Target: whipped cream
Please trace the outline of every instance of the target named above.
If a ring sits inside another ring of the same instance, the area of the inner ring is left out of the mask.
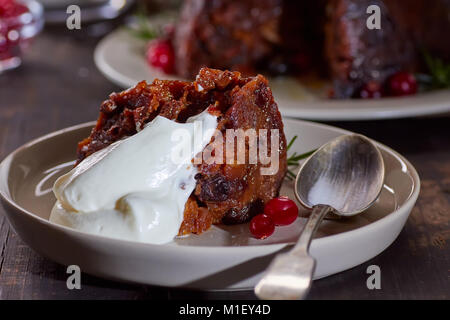
[[[206,110],[199,115],[189,118],[186,123],[180,123],[158,116],[135,135],[116,142],[86,158],[68,173],[58,178],[52,188],[57,200],[52,210],[50,221],[86,232],[117,238],[157,244],[170,242],[177,235],[183,219],[184,207],[196,184],[194,177],[197,171],[191,160],[205,148],[210,141],[217,126],[217,118]]]

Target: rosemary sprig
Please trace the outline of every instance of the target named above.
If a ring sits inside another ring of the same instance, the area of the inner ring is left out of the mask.
[[[299,165],[299,161],[307,158],[313,154],[317,149],[315,149],[308,152],[302,154],[298,154],[295,152],[287,158],[287,164],[288,168],[287,172],[286,177],[288,180],[292,180],[296,177],[295,173],[291,170],[290,171],[289,167],[296,167]],[[287,149],[287,153],[297,138],[297,136],[294,136],[290,141],[288,144]]]
[[[164,10],[160,12],[150,14],[144,5],[142,5],[137,8],[137,10],[133,16],[132,24],[124,27],[131,33],[132,37],[133,36],[143,40],[148,41],[158,38],[162,38],[167,37],[171,26],[176,22],[178,13],[173,10]]]
[[[446,63],[442,60],[438,58],[433,57],[427,52],[423,52],[424,60],[428,70],[428,74],[417,74],[416,76],[420,84],[424,86],[428,90],[433,89],[437,89],[446,88],[450,87],[450,63]]]

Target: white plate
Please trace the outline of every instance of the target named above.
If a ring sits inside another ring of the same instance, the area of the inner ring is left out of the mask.
[[[8,220],[22,240],[39,253],[64,265],[79,265],[82,271],[105,278],[162,286],[210,289],[239,289],[252,287],[275,254],[287,248],[298,236],[306,220],[299,217],[293,225],[278,228],[274,234],[265,240],[256,240],[249,235],[248,224],[232,226],[215,226],[200,236],[193,235],[179,239],[167,245],[154,245],[113,239],[84,233],[48,222],[50,211],[55,199],[50,189],[56,177],[68,170],[72,164],[77,142],[88,135],[93,123],[87,123],[52,133],[25,145],[8,156],[0,165],[0,191]],[[324,221],[311,244],[311,253],[317,260],[316,279],[354,267],[377,255],[389,246],[399,234],[419,194],[419,178],[415,170],[407,160],[389,148],[379,144],[386,167],[385,186],[374,206],[359,216],[339,221]],[[330,140],[348,132],[337,128],[303,121],[288,119],[284,121],[287,138],[299,135],[292,151],[305,152],[318,147]],[[292,182],[285,182],[280,193],[293,198]]]
[[[371,100],[354,99],[338,100],[322,98],[318,97],[317,92],[302,86],[294,79],[285,77],[272,79],[269,82],[281,113],[285,116],[316,120],[367,120],[382,119],[429,115],[450,112],[450,90],[443,90],[428,92],[408,97],[375,99]],[[98,45],[94,54],[95,63],[101,72],[110,80],[121,87],[126,88],[133,86],[139,81],[144,80],[151,81],[155,78],[166,79],[181,79],[175,76],[169,76],[149,66],[145,59],[145,42],[132,36],[126,31],[119,29],[106,36]]]

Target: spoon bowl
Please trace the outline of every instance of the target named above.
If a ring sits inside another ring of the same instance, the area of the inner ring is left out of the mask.
[[[384,165],[382,155],[375,145],[367,138],[361,135],[354,134],[341,136],[324,145],[308,158],[299,171],[295,183],[295,195],[301,204],[310,209],[319,204],[328,205],[333,208],[332,213],[342,216],[352,216],[360,213],[367,209],[379,196],[384,182]]]

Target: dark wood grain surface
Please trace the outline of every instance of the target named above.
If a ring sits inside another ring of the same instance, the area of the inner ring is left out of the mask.
[[[422,187],[419,199],[405,227],[395,242],[385,251],[373,259],[355,268],[314,282],[309,298],[314,299],[450,299],[450,116],[428,118],[378,121],[330,123],[337,126],[364,134],[397,150],[409,159],[419,172],[422,182]],[[103,77],[95,67],[92,56],[96,40],[66,32],[47,30],[37,38],[31,51],[26,54],[24,64],[18,69],[0,75],[0,158],[4,158],[8,153],[29,140],[58,129],[95,119],[98,112],[99,103],[111,92],[119,89]],[[0,299],[177,299],[188,298],[227,299],[255,299],[254,295],[247,291],[219,293],[201,292],[117,283],[82,274],[82,290],[67,290],[66,285],[66,268],[40,256],[27,247],[11,229],[4,217],[3,209],[0,209]],[[373,263],[381,267],[381,290],[368,290],[366,286],[366,268]]]

